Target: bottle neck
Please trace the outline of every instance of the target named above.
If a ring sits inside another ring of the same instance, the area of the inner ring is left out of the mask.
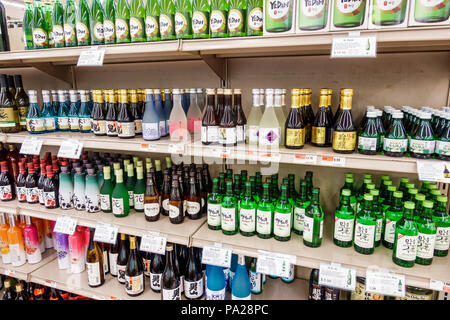
[[[328,96],[326,95],[321,95],[320,98],[319,102],[319,106],[320,108],[325,107],[325,108],[328,107]]]
[[[253,94],[252,99],[252,103],[253,107],[258,108],[260,106],[259,95],[260,94]]]

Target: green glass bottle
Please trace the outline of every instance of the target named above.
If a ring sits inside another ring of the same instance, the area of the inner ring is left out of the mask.
[[[367,120],[364,126],[360,131],[358,135],[358,149],[359,153],[367,155],[376,155],[378,149],[378,145],[380,141],[380,135],[377,128],[376,121],[376,111],[367,111],[366,118],[367,116]]]
[[[146,189],[146,182],[144,178],[143,170],[142,166],[136,168],[136,183],[133,191],[134,201],[134,210],[138,212],[144,212],[144,197]]]
[[[127,0],[118,0],[116,7],[115,18],[115,23],[116,43],[128,43],[131,41],[130,36],[129,24],[130,18],[130,10],[129,5]]]
[[[193,0],[192,7],[193,12],[192,17],[192,30],[194,39],[199,38],[210,38],[209,25],[209,20],[211,8],[208,0]]]
[[[160,17],[160,6],[158,0],[148,0],[147,3],[145,13],[146,11],[145,24],[145,29],[146,37],[147,41],[160,41],[159,15]]]
[[[307,196],[307,188],[306,181],[302,180],[300,183],[300,192],[296,200],[294,208],[293,227],[293,232],[299,235],[303,235],[304,225],[304,219],[307,208],[310,206],[311,200]]]
[[[292,207],[288,200],[287,191],[287,185],[281,185],[281,193],[280,197],[277,202],[274,209],[274,229],[273,227],[274,238],[279,241],[286,241],[290,240],[291,234],[292,211]]]
[[[240,202],[239,209],[239,217],[240,221],[239,223],[240,233],[244,236],[251,236],[255,235],[256,231],[256,216],[257,204],[254,199],[252,195],[251,184],[250,182],[245,182],[245,192]]]
[[[161,0],[160,7],[159,25],[160,27],[161,40],[172,40],[176,39],[174,24],[175,8],[174,4],[172,0]]]
[[[305,215],[304,223],[303,242],[306,246],[313,247],[320,247],[322,242],[323,234],[323,225],[324,213],[322,208],[320,205],[320,200],[319,196],[320,188],[313,188],[312,193],[312,200],[309,207],[307,209]]]
[[[411,139],[409,145],[409,150],[411,157],[421,159],[430,159],[434,153],[435,149],[435,139],[433,130],[431,124],[431,113],[421,112],[420,115],[420,123],[416,131],[411,135]]]
[[[66,47],[70,47],[77,46],[76,27],[76,8],[74,0],[67,0],[65,9],[64,14],[64,33],[65,45]]]
[[[376,222],[377,222],[376,226],[375,241],[375,247],[376,247],[380,246],[381,242],[384,218],[381,204],[379,201],[379,196],[380,192],[376,189],[372,189],[369,193],[373,196],[372,209],[372,210],[376,217]]]
[[[413,267],[415,263],[417,251],[418,229],[413,219],[413,215],[415,206],[413,202],[407,201],[404,205],[405,211],[404,209],[403,217],[396,223],[395,232],[395,240],[393,248],[393,262],[403,267]]]
[[[277,33],[286,31],[291,30],[292,26],[294,7],[294,1],[288,0],[265,0],[265,16],[264,20],[265,26],[265,31]]]
[[[410,201],[414,202],[415,201],[415,197],[418,193],[418,190],[413,188],[414,189],[409,189],[407,194],[406,198],[402,199],[405,201]]]
[[[389,186],[393,186],[392,185],[393,182],[390,180],[384,180],[386,181],[382,181],[382,183],[379,189],[380,191],[380,203],[383,203],[387,195],[387,191]]]
[[[221,224],[222,232],[227,235],[231,235],[235,234],[239,231],[239,227],[238,206],[237,201],[233,194],[233,186],[232,181],[226,180],[226,192],[224,196],[222,201],[221,216]]]
[[[404,127],[402,121],[403,117],[403,113],[401,111],[392,113],[392,119],[393,121],[388,133],[386,135],[383,142],[383,148],[385,155],[393,157],[402,157],[408,149],[408,138]]]
[[[239,37],[246,36],[247,1],[248,0],[229,0],[229,7],[227,23],[228,32],[230,37]]]
[[[356,212],[357,205],[357,201],[353,185],[354,181],[354,178],[352,177],[346,177],[344,185],[340,190],[340,194],[342,194],[342,190],[347,189],[351,191],[351,194],[349,198],[349,202],[354,212]]]
[[[174,16],[175,29],[176,39],[192,39],[192,6],[190,0],[175,0],[175,18]]]
[[[78,46],[86,46],[91,45],[90,22],[90,14],[88,5],[87,0],[79,0],[78,9],[77,9],[76,32]]]
[[[106,0],[104,11],[103,23],[105,44],[115,44],[116,42],[116,28],[115,30],[116,9],[114,0]]]
[[[345,0],[334,0],[333,24],[336,27],[348,28],[361,26],[364,22],[366,5],[367,0],[355,0],[351,1]]]
[[[131,0],[130,9],[130,13],[129,28],[131,42],[142,42],[146,41],[145,24],[146,15],[144,6],[142,0]]]
[[[417,22],[430,23],[444,21],[448,20],[450,13],[450,2],[447,0],[436,0],[432,1],[422,0],[415,0],[414,18]]]
[[[91,33],[91,45],[97,45],[104,44],[105,39],[104,38],[104,13],[103,8],[99,0],[92,0],[91,11],[91,19],[90,23]]]
[[[319,1],[306,1],[302,0],[298,2],[298,8],[297,13],[298,25],[299,29],[306,31],[316,30],[320,30],[326,28],[327,23],[329,0]]]
[[[274,218],[274,207],[273,203],[270,198],[269,191],[269,183],[262,183],[262,193],[261,200],[258,204],[257,214],[256,221],[256,229],[258,238],[266,239],[271,238],[273,234]]]
[[[342,197],[339,205],[336,209],[335,213],[335,217],[334,232],[333,241],[337,246],[344,247],[351,247],[353,243],[354,223],[355,214],[350,204],[350,200],[351,192],[349,189],[344,189],[341,193]]]
[[[25,50],[29,50],[33,49],[33,34],[32,29],[33,11],[33,7],[31,1],[32,0],[26,0],[25,3],[24,15],[23,20],[23,27],[25,43]]]
[[[364,179],[361,188],[358,193],[357,199],[356,212],[358,212],[360,208],[361,203],[364,201],[364,196],[366,193],[370,193],[369,188],[371,189],[375,189],[375,185],[372,183],[372,179],[370,178],[366,179]],[[370,188],[369,186],[370,184]]]
[[[397,190],[397,188],[396,187],[391,185],[392,186],[388,186],[386,193],[386,197],[383,202],[382,205],[383,214],[385,217],[385,211],[386,213],[387,209],[393,205],[393,199],[394,199],[393,195]]]
[[[395,191],[393,194],[393,204],[385,211],[384,228],[383,227],[384,233],[383,239],[382,241],[384,246],[392,250],[394,244],[395,238],[396,223],[402,218],[403,214],[402,201],[403,193],[400,191]]]
[[[445,113],[444,120],[444,124],[441,130],[440,134],[437,134],[436,141],[435,152],[437,156],[438,159],[446,161],[450,161],[450,113]]]
[[[34,3],[33,17],[32,24],[33,46],[34,49],[40,49],[49,48],[49,43],[48,26],[41,3],[41,2],[37,0]]]
[[[54,40],[54,47],[58,48],[63,47],[65,47],[64,26],[64,9],[62,4],[60,0],[54,0],[53,4],[52,17],[53,38]]]
[[[422,217],[423,205],[423,201],[427,200],[426,199],[425,195],[420,193],[419,193],[415,195],[415,198],[413,202],[415,203],[415,210],[414,215],[414,219],[418,224],[419,219]]]
[[[126,165],[127,175],[126,182],[126,186],[129,196],[129,206],[130,208],[134,208],[134,190],[136,182],[136,178],[134,175],[134,165],[130,163]],[[124,166],[125,168],[125,163]]]
[[[247,6],[246,29],[247,36],[263,36],[263,0],[248,0]]]
[[[115,217],[119,218],[128,216],[130,211],[129,200],[129,196],[128,191],[123,182],[123,171],[124,170],[120,169],[115,172],[116,182],[112,195],[112,211]]]
[[[437,256],[443,257],[448,255],[450,239],[450,217],[446,209],[448,200],[446,196],[439,196],[437,199],[437,206],[433,213],[433,220],[436,224],[437,228],[434,255]]]
[[[401,177],[400,180],[400,182],[399,186],[398,191],[400,191],[404,193],[406,193],[408,188],[407,189],[407,185],[409,182],[409,178],[405,177]]]
[[[385,1],[387,0],[374,0],[372,7],[372,23],[376,25],[388,26],[391,25],[397,25],[403,23],[405,17],[407,5],[407,0]]]
[[[364,197],[364,201],[361,208],[356,215],[354,239],[354,248],[356,252],[363,254],[373,254],[375,246],[376,222],[376,217],[372,210],[372,206],[373,196],[367,193]]]
[[[52,17],[53,13],[53,7],[50,1],[43,1],[44,5],[43,10],[44,10],[44,14],[46,18],[47,22],[48,29],[47,30],[49,42],[49,48],[53,48],[55,47],[53,31]]]
[[[211,6],[210,23],[209,21],[210,26],[210,30],[211,38],[219,38],[228,37],[227,21],[228,13],[228,5],[227,0],[211,0]]]
[[[417,248],[417,256],[415,262],[422,265],[429,265],[432,263],[434,252],[436,236],[437,229],[436,224],[433,220],[432,216],[433,214],[433,202],[426,200],[423,203],[423,212],[421,216],[417,222],[418,231]],[[416,212],[413,213],[416,215]]]
[[[101,185],[100,194],[100,205],[101,209],[103,212],[108,213],[112,212],[112,195],[114,188],[114,186],[111,180],[111,167],[109,166],[105,166],[104,168],[103,166],[104,180],[102,187]]]
[[[222,197],[219,192],[218,182],[218,178],[212,178],[212,189],[211,193],[209,193],[207,201],[207,218],[208,228],[212,230],[221,230],[221,207]]]

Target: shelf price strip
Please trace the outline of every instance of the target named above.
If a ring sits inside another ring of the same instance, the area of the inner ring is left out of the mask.
[[[155,152],[157,148],[158,147],[154,144],[144,143],[140,145],[140,150],[152,152]]]
[[[185,148],[183,144],[169,144],[168,147],[168,152],[170,153],[183,154],[185,150]]]
[[[65,234],[72,235],[75,231],[77,225],[77,221],[76,219],[65,216],[63,217],[58,217],[55,224],[54,228],[54,232],[63,233]]]
[[[105,49],[98,49],[98,47],[91,47],[90,49],[81,51],[77,64],[78,67],[83,66],[102,66],[103,64],[105,53]]]
[[[340,289],[348,291],[355,291],[356,283],[356,272],[354,269],[343,267],[339,264],[333,263],[329,264],[321,263],[319,273],[319,285]]]
[[[445,292],[450,293],[450,282],[446,282],[438,280],[435,280],[431,279],[430,282],[430,289],[438,291],[441,291]]]
[[[317,157],[316,155],[308,154],[294,154],[293,157],[293,161],[294,163],[307,164],[314,164],[314,166],[317,162]]]
[[[71,139],[67,139],[62,141],[58,152],[58,157],[60,158],[79,159],[83,148],[83,143],[77,140]]]
[[[95,229],[94,237],[94,241],[100,242],[109,243],[114,245],[116,243],[118,231],[118,226],[107,224],[99,224]]]
[[[292,264],[296,264],[296,257],[292,255],[289,255],[258,250],[258,255],[257,259],[256,272],[274,276],[285,277],[285,278],[289,277],[289,272]]]
[[[142,236],[141,241],[140,250],[154,253],[162,255],[165,255],[166,244],[168,239],[164,236],[159,235],[159,233],[147,233]]]
[[[219,243],[215,243],[214,246],[208,246],[206,244],[203,248],[202,259],[202,264],[206,264],[224,267],[229,268],[231,264],[232,248],[226,247],[226,248],[221,246],[223,245]]]
[[[384,295],[398,297],[405,297],[405,275],[396,274],[384,269],[372,269],[368,268],[366,271],[366,292],[373,293],[383,294]]]
[[[31,138],[26,138],[24,139],[19,152],[20,154],[35,155],[39,155],[43,142],[43,140],[33,137]]]
[[[320,157],[320,164],[324,165],[333,166],[345,166],[346,162],[346,158],[342,157],[333,156],[329,155],[324,155]]]

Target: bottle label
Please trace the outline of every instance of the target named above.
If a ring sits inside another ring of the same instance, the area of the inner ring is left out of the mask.
[[[208,126],[207,129],[207,142],[211,142],[213,143],[218,142],[219,127],[217,126]]]
[[[394,12],[401,9],[399,7],[403,1],[404,0],[388,0],[390,1],[382,0],[376,0],[376,4],[379,10],[383,11],[387,11]],[[396,9],[395,11],[391,11],[394,9]],[[427,0],[427,2],[431,2],[428,0]]]
[[[375,225],[366,225],[362,224],[357,221],[356,223],[355,230],[355,234],[354,241],[356,245],[362,248],[366,248],[369,249],[374,248],[375,231],[376,227]]]
[[[320,13],[324,10],[326,3],[327,2],[322,0],[316,1],[311,1],[307,0],[305,1],[300,1],[302,14],[307,17],[314,17],[319,16]]]
[[[94,134],[98,135],[102,135],[106,134],[106,122],[103,120],[92,120],[92,130]]]
[[[236,208],[226,208],[222,207],[221,210],[221,220],[222,230],[229,231],[235,231],[237,226],[236,225]]]
[[[162,274],[151,273],[150,271],[150,285],[153,290],[157,291],[161,290],[161,282]]]
[[[260,127],[259,130],[259,145],[262,146],[279,146],[280,142],[281,132],[280,127],[276,128],[264,128]]]
[[[146,27],[146,36],[148,37],[152,37],[157,35],[159,30],[158,21],[152,16],[147,16],[145,21]]]
[[[106,194],[100,194],[100,204],[101,210],[106,211],[107,211],[111,210],[110,195]]]
[[[69,209],[73,208],[73,202],[72,200],[73,196],[73,192],[69,191],[71,190],[66,190],[62,189],[62,192],[59,192],[59,205],[61,209]]]
[[[134,209],[137,210],[145,210],[144,201],[144,194],[138,194],[134,193]]]
[[[3,107],[2,110],[2,117],[0,121],[0,127],[15,127],[16,125],[19,121],[19,117],[18,110],[14,110],[14,108],[12,107]]]
[[[64,24],[64,37],[66,45],[75,45],[76,35],[74,28],[70,25],[68,24]]]
[[[267,211],[257,210],[257,215],[256,219],[257,223],[256,227],[259,234],[270,235],[272,231],[272,213],[271,211]]]
[[[290,236],[291,230],[291,214],[289,213],[282,213],[275,211],[274,214],[274,235],[281,237],[285,237]]]
[[[46,130],[55,130],[56,128],[56,122],[54,117],[47,117],[49,118],[44,118],[44,125]]]
[[[142,18],[130,17],[129,25],[130,27],[130,34],[131,38],[142,38],[144,34],[143,23],[143,22]]]
[[[358,143],[358,149],[370,151],[376,151],[377,149],[377,143],[378,139],[376,138],[371,138],[359,136]]]
[[[27,235],[29,234],[24,234],[24,241],[26,256],[27,261],[31,264],[40,262],[42,259],[39,242],[36,238],[32,238]]]
[[[151,261],[150,259],[146,259],[144,256],[142,260],[143,260],[144,274],[146,276],[150,276],[150,271]]]
[[[397,152],[405,152],[407,151],[408,143],[408,139],[394,139],[386,138],[385,136],[383,143],[383,149],[384,151]]]
[[[160,138],[160,133],[159,124],[157,123],[149,123],[143,122],[142,125],[142,129],[143,139],[146,140],[156,140]]]
[[[242,31],[244,25],[243,20],[244,22],[242,11],[238,9],[230,9],[228,13],[228,30],[231,32],[235,32]]]
[[[169,217],[174,219],[179,217],[180,215],[180,211],[178,207],[173,205],[170,205],[169,203]]]
[[[259,140],[259,126],[249,126],[248,136],[249,138],[248,140],[250,144],[257,144]]]
[[[69,122],[70,130],[74,131],[78,131],[80,129],[79,122],[79,118],[77,117],[69,117]]]
[[[251,292],[254,293],[261,293],[262,291],[262,274],[260,273],[255,272],[251,270],[249,272],[249,277],[251,288]]]
[[[189,215],[193,215],[199,213],[201,209],[201,205],[199,202],[187,201],[186,206],[186,211]]]
[[[435,241],[436,235],[434,234],[428,234],[420,233],[418,234],[417,243],[417,257],[420,258],[425,259],[429,259],[433,258],[434,251],[435,245]]]
[[[224,288],[221,290],[217,291],[211,290],[208,288],[206,288],[206,300],[225,300],[225,288]]]
[[[68,130],[70,129],[69,124],[69,118],[67,117],[57,117],[57,125],[58,129],[63,130]]]
[[[64,31],[63,26],[59,25],[53,25],[53,32],[54,40],[55,44],[64,44]]]
[[[379,218],[381,219],[377,219],[376,226],[375,242],[376,241],[380,241],[381,239],[382,234],[383,218]]]
[[[135,129],[134,122],[118,122],[118,136],[121,137],[134,137],[135,135]]]
[[[426,7],[432,7],[441,8],[446,7],[440,4],[443,4],[445,0],[419,0],[421,5],[422,5]]]
[[[142,132],[142,120],[140,119],[136,119],[134,120],[135,130],[135,134],[141,134]]]
[[[174,32],[172,31],[173,29],[172,20],[169,16],[165,14],[161,14],[159,18],[160,27],[161,35],[170,35]]]
[[[85,24],[81,22],[77,22],[76,25],[76,33],[78,42],[84,42],[88,41],[90,34],[88,28]]]
[[[14,266],[18,266],[22,265],[26,262],[26,258],[24,248],[19,244],[9,244],[10,255],[11,263]]]
[[[397,235],[397,239],[396,256],[398,258],[407,261],[413,261],[416,259],[417,247],[417,236],[410,236],[398,233],[400,234]]]
[[[212,10],[210,18],[210,28],[212,33],[216,33],[220,32],[225,31],[226,27],[226,19],[224,13],[220,10]]]
[[[335,218],[334,239],[341,241],[352,241],[353,237],[354,220],[353,218],[347,219],[336,217]]]
[[[256,209],[248,209],[240,208],[240,222],[239,226],[241,231],[246,232],[254,232],[256,228]]]
[[[192,17],[192,25],[193,33],[197,33],[195,34],[206,32],[207,28],[207,18],[203,12],[198,11],[194,11]]]
[[[221,222],[221,205],[219,204],[214,204],[208,203],[207,212],[207,220],[208,225],[213,226],[220,226]]]
[[[26,194],[27,202],[30,203],[35,203],[39,202],[39,191],[37,187],[33,187],[35,188],[26,188]]]
[[[130,206],[134,206],[134,194],[133,190],[129,191],[131,190],[128,190],[129,200],[129,204]]]
[[[181,285],[174,289],[166,289],[162,288],[162,300],[181,300]]]
[[[113,253],[109,252],[109,259],[110,271],[111,275],[116,276],[117,276],[118,272],[117,265],[117,261],[118,253]]]
[[[237,142],[244,142],[245,140],[245,126],[238,125],[237,127],[236,125],[236,138]]]
[[[44,120],[43,118],[28,118],[27,116],[26,121],[27,131],[32,132],[41,132],[45,131]]]
[[[45,206],[45,207],[49,208],[53,208],[56,207],[56,198],[55,191],[50,191],[52,192],[44,192],[43,195]]]
[[[271,1],[269,0],[268,3],[267,9],[269,17],[274,21],[279,22],[285,21],[289,19],[290,12],[291,6],[291,1],[289,0],[283,0]]]
[[[105,41],[114,41],[115,39],[115,25],[113,21],[109,20],[104,20],[103,28],[104,30],[104,37]]]
[[[188,22],[186,18],[185,13],[180,12],[176,12],[175,15],[174,19],[175,25],[175,33],[178,34],[182,34],[186,32],[187,32],[188,24]]]
[[[394,243],[395,235],[396,223],[397,222],[389,219],[386,219],[385,229],[384,236],[384,240],[389,243],[392,244]]]
[[[234,128],[219,128],[218,135],[218,140],[220,144],[234,144],[237,142],[236,137],[236,127],[232,127]]]
[[[129,33],[128,27],[128,23],[122,19],[116,19],[115,22],[116,34],[117,40],[120,40],[125,39],[128,37]]]
[[[305,143],[305,130],[303,129],[293,129],[287,128],[286,131],[286,146],[303,146]]]
[[[305,215],[304,220],[304,224],[303,239],[306,241],[311,242],[313,241],[314,225],[314,218],[309,217]]]
[[[4,186],[0,186],[0,200],[11,200],[12,198],[12,190],[11,185],[6,185]]]
[[[444,251],[449,249],[450,237],[450,227],[437,227],[436,238],[435,246],[435,250],[442,250]]]
[[[160,211],[160,207],[159,203],[145,203],[144,206],[144,211],[145,215],[149,217],[153,217],[158,215]]]
[[[44,193],[43,189],[39,188],[38,187],[38,192],[39,202],[40,204],[45,205],[45,202]]]
[[[136,295],[142,293],[144,290],[144,275],[142,272],[140,275],[134,276],[129,276],[125,273],[125,290],[127,294]]]
[[[32,32],[33,38],[33,42],[35,47],[46,47],[48,44],[48,35],[46,31],[40,28],[33,28]]]
[[[80,117],[79,120],[79,129],[82,131],[91,131],[91,120],[90,118]]]
[[[294,210],[294,217],[293,226],[294,230],[300,231],[303,232],[304,228],[305,209],[306,208],[295,207]]]
[[[109,271],[108,258],[108,251],[103,251],[103,270],[105,276]]]
[[[24,187],[17,187],[16,189],[17,197],[20,202],[26,202],[27,198],[26,200],[26,188]]]
[[[112,198],[112,211],[114,215],[124,215],[124,206],[123,199],[121,198]]]
[[[117,278],[120,283],[126,283],[126,265],[121,265],[117,264]]]
[[[450,141],[443,141],[437,140],[436,143],[435,148],[435,152],[436,154],[450,156]]]
[[[410,152],[421,154],[433,154],[435,149],[435,142],[434,140],[428,141],[430,140],[421,140],[411,139],[410,144]]]
[[[200,298],[203,294],[204,287],[203,284],[203,278],[201,278],[197,281],[190,281],[184,280],[184,286],[185,296],[190,299],[195,299]]]
[[[249,12],[248,17],[248,25],[251,30],[258,31],[262,31],[263,29],[263,11],[261,7],[255,7]]]
[[[100,266],[100,262],[90,263],[86,262],[88,277],[88,282],[90,286],[97,286],[101,284]]]
[[[341,13],[346,14],[353,13],[353,15],[359,14],[360,12],[359,8],[363,2],[363,0],[354,0],[350,1],[346,0],[337,0],[336,3],[337,8]]]
[[[326,140],[326,128],[324,127],[320,127],[312,126],[311,131],[311,141],[312,143],[321,144],[325,144]]]
[[[93,34],[96,39],[100,41],[103,41],[104,39],[104,26],[102,22],[97,22],[94,27],[93,29],[94,33]]]
[[[351,132],[341,132],[333,131],[333,136],[332,147],[334,150],[347,151],[351,151],[355,149],[356,141],[356,133],[355,131]]]
[[[160,121],[159,127],[160,131],[160,135],[163,136],[165,136],[167,134],[166,125],[166,121]]]
[[[116,136],[117,134],[117,122],[115,121],[106,121],[106,134],[109,136]]]
[[[165,211],[169,211],[170,209],[169,200],[168,198],[162,201],[162,206]]]

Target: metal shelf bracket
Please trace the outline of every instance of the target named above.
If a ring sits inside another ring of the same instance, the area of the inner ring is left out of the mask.
[[[31,66],[55,78],[65,82],[71,85],[72,87],[73,83],[73,72],[71,67],[69,66],[60,66],[54,65],[51,63],[46,62],[44,63],[30,63],[30,67]]]
[[[218,58],[213,54],[204,54],[200,53],[200,56],[203,60],[214,72],[219,77],[224,81],[226,82],[227,80],[226,63],[226,59],[222,58]]]

